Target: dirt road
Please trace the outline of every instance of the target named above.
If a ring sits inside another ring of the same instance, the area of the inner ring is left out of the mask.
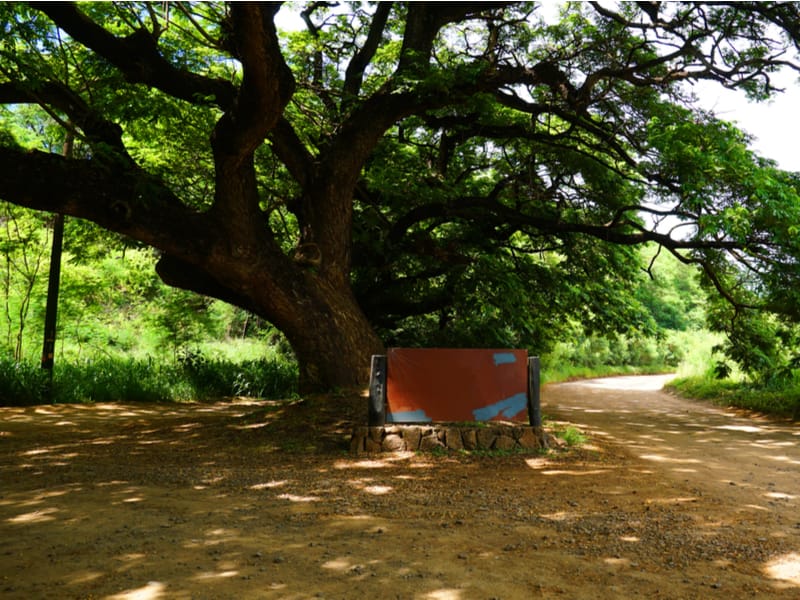
[[[743,509],[763,506],[768,510],[784,506],[794,507],[795,519],[800,526],[800,514],[797,510],[800,497],[800,424],[776,422],[731,409],[722,409],[703,403],[690,402],[659,391],[670,377],[621,377],[570,383],[552,387],[546,402],[553,414],[630,451],[666,477],[702,486],[705,493],[735,497]]]
[[[738,525],[765,527],[752,533],[753,541],[787,540],[787,552],[768,561],[762,566],[765,574],[785,583],[785,590],[794,587],[795,597],[800,598],[800,431],[800,425],[768,419],[733,409],[723,409],[704,403],[690,402],[660,391],[671,376],[621,377],[569,383],[550,387],[546,405],[552,414],[591,433],[594,438],[627,450],[639,463],[637,467],[654,474],[678,491],[688,489],[690,493],[684,497],[677,495],[671,500],[677,504],[702,502],[720,505],[719,515],[709,517],[714,527],[732,528]]]
[[[12,599],[65,598],[125,600],[198,599],[337,599],[390,598],[444,600],[558,598],[615,599],[800,598],[800,428],[681,401],[659,391],[663,378],[623,378],[548,386],[543,393],[544,413],[557,423],[570,421],[591,434],[582,451],[541,455],[464,456],[386,455],[356,459],[347,454],[349,428],[366,418],[363,398],[312,399],[292,405],[263,402],[220,403],[209,405],[113,405],[0,408],[0,597]]]

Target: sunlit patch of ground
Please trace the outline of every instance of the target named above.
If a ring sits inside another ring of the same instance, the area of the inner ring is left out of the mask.
[[[766,574],[770,577],[777,580],[800,586],[800,553],[789,553],[778,557],[769,562],[764,569]],[[800,590],[798,594],[800,597]]]

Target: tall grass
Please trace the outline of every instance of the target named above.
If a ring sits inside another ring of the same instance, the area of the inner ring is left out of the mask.
[[[47,374],[40,367],[7,359],[0,358],[0,406],[6,406],[10,405],[23,406],[45,403],[47,398],[48,380]]]
[[[678,378],[670,382],[667,386],[686,397],[708,401],[721,406],[732,406],[762,413],[784,416],[791,416],[795,419],[800,418],[800,382],[795,381],[779,387],[764,386],[742,380],[736,381],[728,379],[720,380],[708,375]]]
[[[688,350],[684,359],[677,371],[678,377],[667,384],[667,387],[688,398],[708,401],[721,406],[732,406],[762,413],[800,418],[800,381],[797,377],[779,382],[774,381],[769,384],[760,384],[748,381],[739,369],[734,367],[729,376],[723,379],[718,378],[715,372],[717,358],[712,351],[713,346],[720,343],[724,339],[722,334],[701,331],[688,334],[684,341]]]
[[[296,396],[297,369],[295,364],[285,360],[252,359],[237,362],[225,359],[206,359],[201,353],[177,360],[106,358],[68,363],[58,363],[53,373],[52,389],[48,393],[48,375],[37,367],[0,359],[0,406],[27,405],[48,403],[129,402],[203,401],[238,396],[246,396],[277,399]]]

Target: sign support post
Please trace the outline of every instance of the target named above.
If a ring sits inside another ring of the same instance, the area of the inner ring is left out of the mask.
[[[540,388],[540,359],[537,355],[536,357],[529,357],[528,396],[528,406],[529,422],[532,427],[542,427],[542,422]]]
[[[368,423],[369,427],[382,427],[386,421],[386,395],[387,373],[387,359],[386,355],[372,355],[371,371],[369,389],[369,400]]]

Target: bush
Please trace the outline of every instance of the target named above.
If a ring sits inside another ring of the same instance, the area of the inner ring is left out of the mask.
[[[237,362],[219,359],[208,359],[198,351],[184,352],[180,356],[179,361],[184,375],[189,381],[197,396],[206,398],[240,396],[275,398],[289,397],[296,394],[296,385],[298,374],[296,365],[285,361],[260,359]]]
[[[0,361],[0,406],[16,406],[49,403],[121,402],[203,401],[235,396],[245,396],[276,399],[296,396],[297,365],[286,361],[261,359],[238,362],[220,359],[210,360],[198,352],[181,354],[179,360],[165,362],[153,359],[128,359],[108,358],[88,361],[58,364],[53,375],[52,400],[48,393],[48,374],[38,367],[10,361]]]
[[[795,381],[782,387],[768,386],[757,383],[750,383],[743,381],[720,380],[715,378],[712,373],[707,375],[682,378],[674,380],[667,385],[686,397],[708,400],[722,406],[732,406],[769,414],[799,417],[798,412],[800,408],[800,382]]]
[[[54,394],[53,401],[61,403],[88,402],[112,402],[116,401],[147,402],[169,401],[174,399],[174,385],[176,381],[172,376],[175,369],[164,368],[153,361],[108,358],[77,363],[60,364],[56,367],[53,387]]]
[[[663,372],[675,369],[684,358],[685,351],[681,344],[670,338],[636,337],[624,335],[604,336],[581,336],[570,342],[563,342],[556,345],[553,351],[542,357],[544,368],[551,379],[562,379],[578,376],[597,376],[628,373]]]
[[[26,406],[44,403],[48,402],[48,391],[49,374],[38,366],[31,365],[6,359],[0,359],[0,406]]]

